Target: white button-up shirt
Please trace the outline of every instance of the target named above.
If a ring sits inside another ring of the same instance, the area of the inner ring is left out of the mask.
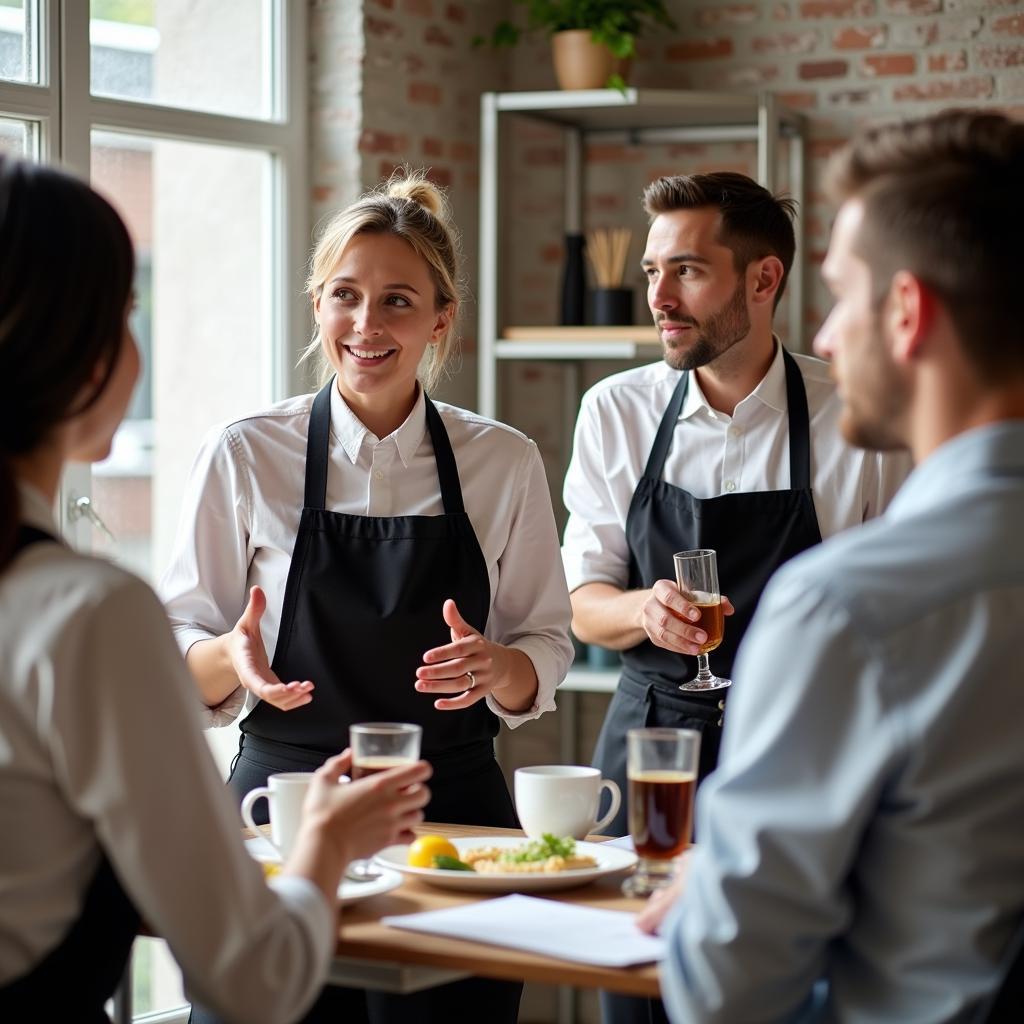
[[[268,655],[275,650],[286,583],[303,500],[306,446],[312,394],[292,398],[210,433],[199,452],[182,502],[182,516],[174,553],[159,588],[183,653],[195,642],[227,633],[242,614],[250,585],[261,585],[269,599],[261,628]],[[565,581],[559,566],[557,533],[542,462],[535,444],[516,430],[457,407],[436,403],[456,457],[465,505],[486,562],[492,599],[485,634],[488,639],[522,650],[532,660],[540,686],[533,707],[522,713],[510,713],[488,695],[487,704],[512,727],[555,708],[554,693],[573,659],[568,630],[571,613]],[[422,392],[407,420],[390,436],[379,439],[362,424],[334,388],[331,393],[331,430],[326,508],[337,512],[368,516],[441,515],[443,507]],[[225,725],[258,701],[241,687],[207,716],[207,725]]]
[[[629,558],[625,527],[631,500],[681,372],[661,362],[615,374],[599,382],[584,395],[576,429],[573,454],[565,482],[564,501],[570,513],[561,550],[570,591],[590,582],[605,582],[623,588],[627,587]],[[780,346],[765,377],[750,395],[737,404],[732,418],[712,408],[692,376],[662,478],[701,499],[737,492],[754,492],[790,488],[789,437],[785,368]],[[806,390],[810,424],[812,495],[821,535],[827,537],[881,513],[912,467],[908,454],[878,454],[854,448],[842,439],[838,426],[841,404],[824,361],[796,353]],[[664,570],[665,579],[674,577],[671,563]]]
[[[36,544],[20,555],[0,576],[0,922],[0,986],[25,974],[61,941],[81,911],[83,896],[105,851],[125,891],[148,924],[169,943],[193,997],[228,1018],[256,1022],[281,1022],[298,1018],[321,987],[335,939],[334,911],[310,882],[296,877],[277,877],[269,890],[260,868],[243,847],[237,810],[210,756],[197,716],[194,684],[171,637],[163,608],[146,584],[110,564],[52,544]],[[57,535],[48,505],[39,492],[21,488],[22,521]]]

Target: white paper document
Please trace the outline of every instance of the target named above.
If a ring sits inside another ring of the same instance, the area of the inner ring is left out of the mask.
[[[382,923],[393,927],[510,947],[568,960],[610,967],[624,967],[661,960],[665,947],[663,939],[642,933],[636,926],[634,913],[586,907],[517,894],[448,909],[382,918]]]

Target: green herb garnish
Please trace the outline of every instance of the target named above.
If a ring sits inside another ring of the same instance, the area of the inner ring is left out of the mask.
[[[468,871],[473,872],[475,869],[470,865],[457,858],[446,855],[437,855],[433,857],[433,866],[437,869],[463,871]]]
[[[525,863],[546,861],[549,857],[557,856],[568,858],[575,854],[575,840],[570,837],[559,838],[552,834],[546,832],[540,840],[534,840],[517,849],[507,851],[499,856],[498,861],[508,863]]]

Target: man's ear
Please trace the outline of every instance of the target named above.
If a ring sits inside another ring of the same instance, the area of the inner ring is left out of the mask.
[[[935,296],[929,287],[910,271],[902,270],[894,273],[883,311],[883,323],[886,329],[885,334],[891,339],[892,355],[897,362],[910,362],[920,354],[933,322],[935,307]]]
[[[751,301],[755,303],[774,303],[775,297],[782,283],[784,270],[781,260],[775,256],[767,256],[753,263],[750,268],[753,274]]]

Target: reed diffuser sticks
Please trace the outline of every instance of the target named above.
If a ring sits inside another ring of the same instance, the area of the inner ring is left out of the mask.
[[[609,229],[596,229],[586,233],[586,252],[593,270],[597,287],[601,289],[617,289],[623,286],[626,264],[632,231],[628,228],[613,228]]]

